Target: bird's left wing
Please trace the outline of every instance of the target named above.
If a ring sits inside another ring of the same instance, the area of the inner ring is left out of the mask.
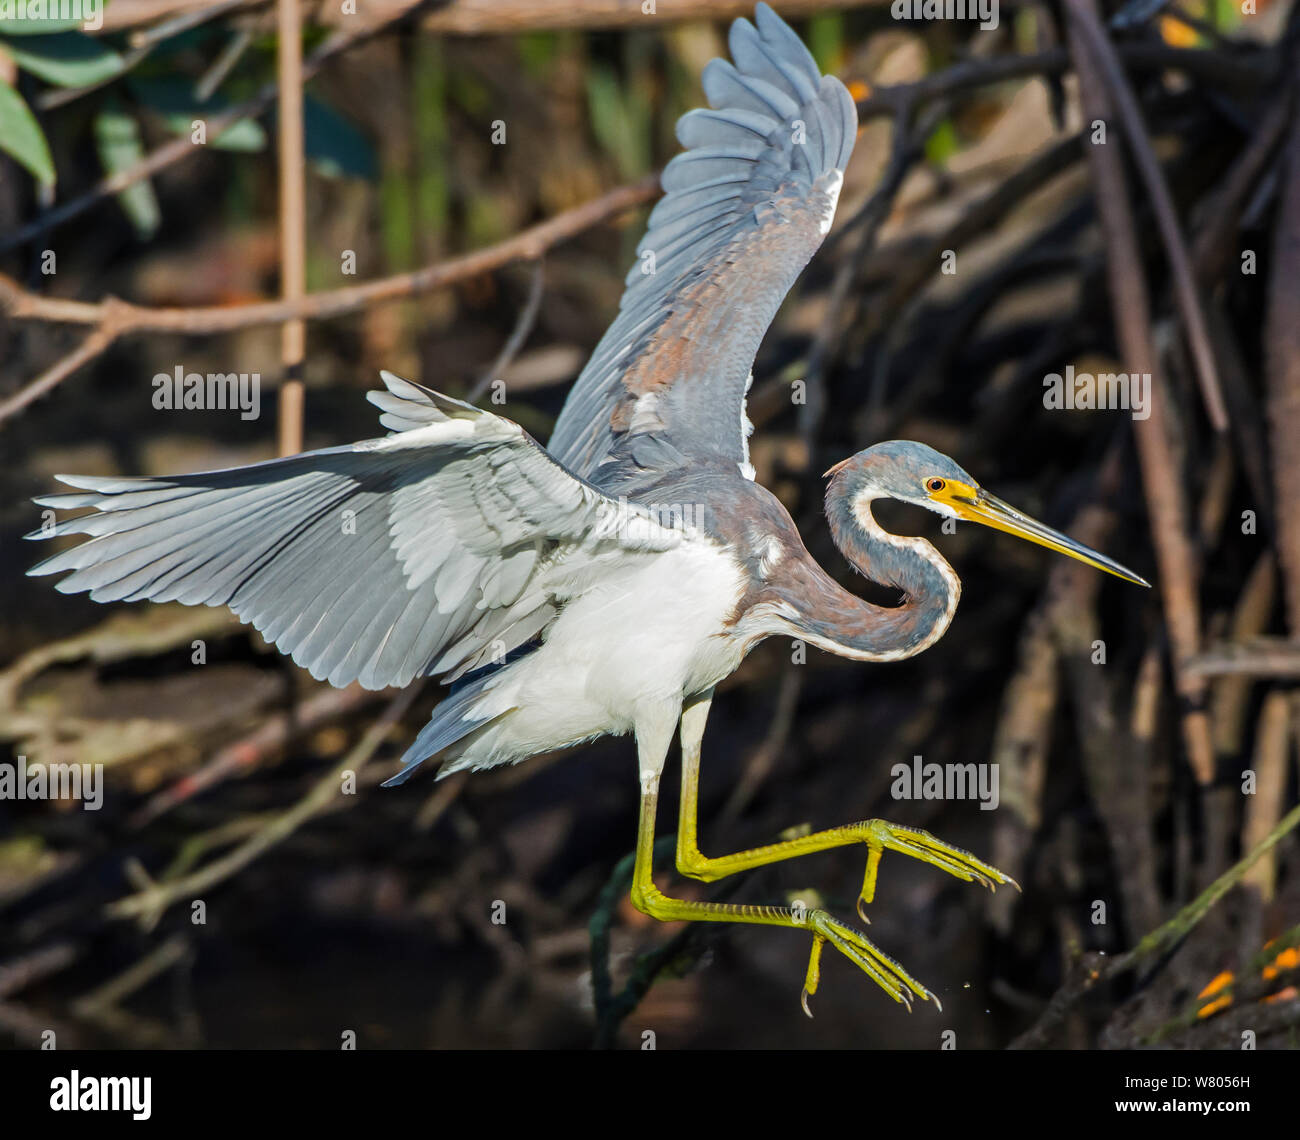
[[[827,234],[856,133],[856,106],[841,81],[821,74],[801,40],[766,4],[758,4],[754,25],[740,18],[731,25],[729,44],[734,64],[717,58],[706,66],[702,80],[710,108],[691,111],[678,121],[677,136],[687,149],[668,164],[661,179],[666,194],[653,211],[616,318],[575,383],[548,446],[553,455],[573,471],[602,483],[605,465],[668,469],[702,458],[732,460],[749,474],[744,401],[757,348],[788,290]]]
[[[26,536],[35,540],[80,533],[91,537],[33,567],[31,575],[73,571],[56,585],[64,593],[87,591],[95,601],[148,600],[227,606],[319,679],[341,686],[358,679],[368,689],[407,684],[418,674],[461,673],[493,661],[535,636],[557,612],[546,578],[558,566],[611,553],[668,549],[684,536],[625,502],[615,502],[556,463],[519,425],[384,373],[387,391],[369,394],[391,436],[244,467],[164,478],[58,477],[81,492],[46,496],[36,503],[58,509],[96,508],[94,512],[49,525]]]

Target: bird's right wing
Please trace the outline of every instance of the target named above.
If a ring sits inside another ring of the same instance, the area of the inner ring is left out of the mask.
[[[499,658],[536,635],[557,612],[546,587],[547,571],[575,560],[666,549],[682,540],[685,531],[662,525],[638,508],[609,498],[556,463],[519,425],[384,373],[387,391],[369,394],[394,435],[229,470],[156,478],[58,477],[83,492],[42,497],[37,504],[60,509],[96,508],[28,535],[33,540],[83,533],[90,539],[52,556],[28,572],[36,575],[73,571],[55,587],[65,593],[88,591],[95,601],[148,600],[227,606],[316,677],[341,686],[358,679],[366,688],[407,685],[417,675],[448,672],[453,677]]]
[[[748,474],[747,423],[743,403],[758,346],[788,290],[827,233],[856,133],[856,106],[843,84],[833,76],[822,76],[803,42],[766,4],[758,4],[754,24],[738,18],[728,39],[734,63],[712,59],[702,77],[710,108],[691,111],[679,120],[676,133],[687,149],[668,164],[661,179],[666,196],[656,205],[627,281],[619,313],[573,386],[547,447],[570,470],[603,485],[607,466],[673,470],[698,460],[730,460]]]

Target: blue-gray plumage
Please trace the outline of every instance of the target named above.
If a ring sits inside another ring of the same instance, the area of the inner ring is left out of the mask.
[[[765,5],[758,5],[756,27],[741,19],[732,24],[729,44],[735,64],[716,58],[705,67],[703,81],[710,109],[690,111],[678,122],[678,138],[687,149],[668,164],[661,179],[666,194],[653,210],[615,320],[574,385],[550,441],[550,452],[573,472],[590,477],[598,469],[622,466],[665,468],[701,458],[726,458],[747,467],[747,426],[743,400],[759,343],[791,285],[828,231],[857,129],[856,107],[840,80],[822,76],[801,40]]]
[[[904,851],[967,879],[1007,882],[994,868],[920,833],[872,822],[712,861],[694,847],[694,788],[705,721],[713,688],[765,637],[788,636],[861,661],[892,661],[918,653],[944,634],[961,593],[957,576],[928,541],[882,532],[871,515],[871,501],[885,496],[1007,530],[1137,582],[1136,575],[993,499],[950,459],[917,442],[878,443],[832,469],[825,505],[834,541],[859,572],[902,592],[898,607],[872,606],[837,584],[810,558],[785,507],[752,478],[745,401],[757,346],[788,290],[830,227],[857,128],[855,107],[840,80],[822,75],[796,35],[763,3],[753,24],[738,19],[730,31],[731,63],[714,59],[703,72],[710,109],[690,112],[677,125],[685,152],[670,162],[616,318],[573,387],[547,450],[509,420],[384,373],[385,391],[371,394],[389,436],[226,471],[144,479],[59,476],[79,491],[36,500],[55,509],[94,509],[27,537],[89,536],[34,567],[33,574],[69,573],[56,587],[104,601],[144,599],[227,606],[319,679],[379,688],[434,674],[458,683],[405,753],[394,785],[435,755],[446,772],[509,763],[612,733],[636,735],[643,806],[633,898],[656,917],[798,925],[815,936],[806,992],[815,990],[820,947],[828,940],[901,1001],[930,995],[856,933],[819,911],[796,921],[782,908],[726,906],[666,899],[648,871],[659,777],[679,721],[685,761],[679,869],[703,879],[848,841]],[[862,898],[875,886],[873,861]]]

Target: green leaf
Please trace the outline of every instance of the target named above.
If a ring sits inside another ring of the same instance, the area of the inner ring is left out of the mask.
[[[132,77],[128,82],[131,91],[144,107],[160,116],[170,130],[182,135],[191,135],[195,119],[208,120],[229,109],[229,101],[217,94],[204,103],[195,98],[191,84],[184,79],[168,77],[152,78]],[[267,142],[266,131],[253,119],[244,119],[236,122],[219,135],[207,137],[207,145],[230,151],[255,152],[263,150]]]
[[[523,32],[516,37],[517,50],[528,76],[534,79],[541,79],[549,73],[559,52],[561,38],[552,32]]]
[[[0,16],[0,37],[16,37],[41,36],[81,28],[87,22],[80,19],[30,19],[13,16]],[[0,10],[5,6],[0,3]]]
[[[960,143],[955,126],[951,119],[943,119],[926,141],[924,149],[927,160],[932,164],[941,165],[960,149]]]
[[[138,121],[115,100],[107,104],[94,119],[94,131],[98,152],[106,173],[113,174],[135,165],[145,154]],[[140,180],[117,194],[117,199],[140,237],[149,238],[155,233],[161,221],[160,208],[151,183],[147,180]]]
[[[821,70],[828,72],[834,69],[844,50],[843,16],[839,13],[815,15],[810,19],[808,27],[808,47]]]
[[[592,65],[586,73],[586,90],[588,109],[594,135],[602,147],[613,156],[622,178],[631,178],[648,167],[644,152],[647,138],[643,116],[638,115],[632,100],[624,95],[622,86],[611,67]]]
[[[233,124],[220,134],[207,139],[207,144],[217,149],[239,152],[260,152],[266,148],[267,138],[264,128],[254,120],[242,119]],[[203,119],[216,114],[215,110],[204,111],[197,109],[192,113],[181,113],[164,116],[168,127],[179,134],[191,134],[194,119]]]
[[[7,153],[34,175],[43,186],[52,187],[56,180],[53,162],[48,145],[39,125],[24,101],[15,89],[0,79],[0,149]]]
[[[1236,31],[1243,22],[1243,14],[1239,6],[1239,0],[1215,0],[1211,5],[1214,26],[1221,31]]]
[[[6,44],[7,50],[21,68],[53,84],[74,88],[99,83],[124,71],[124,61],[119,54],[92,37],[76,32],[64,32],[56,35],[30,36]]]
[[[345,176],[367,179],[376,179],[379,166],[371,144],[355,124],[330,106],[306,93],[304,97],[304,142],[305,156],[323,176],[333,178]]]

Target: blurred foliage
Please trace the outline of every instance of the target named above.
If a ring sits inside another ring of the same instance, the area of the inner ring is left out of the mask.
[[[78,21],[0,19],[0,61],[25,78],[17,87],[0,73],[0,148],[19,163],[49,192],[59,181],[47,133],[66,119],[76,129],[84,117],[76,110],[51,107],[38,116],[32,108],[44,106],[43,92],[59,87],[72,96],[62,104],[91,104],[91,140],[105,174],[119,174],[137,164],[148,152],[146,124],[155,121],[172,134],[193,137],[196,143],[232,152],[259,153],[267,150],[268,136],[260,121],[243,118],[210,138],[203,128],[207,118],[225,112],[274,76],[275,40],[239,32],[232,37],[216,25],[182,31],[150,49],[127,53],[124,34],[92,36],[81,30]],[[304,106],[306,154],[314,169],[325,178],[377,179],[379,164],[373,145],[355,121],[316,94],[307,93]],[[139,239],[148,239],[158,231],[162,218],[158,197],[148,181],[136,183],[117,196]],[[303,38],[307,45],[320,41],[324,31],[312,28]]]
[[[206,1042],[252,1044],[330,1040],[312,1017],[341,994],[399,1043],[585,1043],[585,922],[636,821],[627,741],[608,740],[556,765],[547,760],[401,796],[363,795],[358,810],[321,817],[219,891],[221,921],[197,933],[174,911],[162,931],[194,939]],[[1032,372],[1108,350],[1105,296],[1081,177],[1068,192],[1020,201],[965,250],[955,296],[907,290],[935,234],[1060,136],[1037,78],[966,92],[929,132],[906,199],[894,202],[853,294],[854,315],[826,367],[828,407],[818,438],[806,439],[785,393],[805,377],[833,278],[854,242],[828,245],[785,308],[756,368],[754,462],[830,568],[815,473],[867,441],[896,435],[933,439],[1026,508],[1066,520],[1082,501],[1105,437],[1087,416],[1043,416]],[[310,287],[325,289],[411,268],[501,239],[670,159],[677,115],[700,102],[699,67],[725,46],[725,28],[685,24],[659,32],[562,32],[440,41],[407,29],[359,46],[323,71],[305,94]],[[197,836],[221,850],[239,828],[296,800],[364,729],[372,711],[353,711],[282,745],[250,748],[258,730],[321,690],[238,625],[195,631],[222,614],[138,607],[130,636],[109,628],[102,610],[23,576],[28,551],[11,542],[0,660],[83,644],[25,683],[9,737],[114,757],[106,812],[6,814],[19,831],[0,840],[0,902],[7,882],[29,910],[4,914],[2,954],[25,952],[30,929],[70,933],[87,957],[39,999],[57,1010],[140,956],[140,933],[102,918],[104,906],[132,890],[121,869],[132,858],[165,876]],[[785,644],[760,646],[716,704],[704,797],[710,844],[766,842],[794,822],[897,809],[884,789],[891,754],[987,760],[1005,686],[1041,610],[1048,562],[964,531],[940,538],[968,585],[957,625],[923,658],[884,669],[814,659],[779,732],[790,669]],[[973,932],[970,895],[894,861],[876,932],[922,976],[973,979],[946,1008],[964,1046],[1003,1043],[1048,998],[1076,944],[1114,954],[1142,933],[1127,916],[1102,928],[1076,921],[1090,899],[1115,893],[1117,870],[1082,766],[1092,722],[1067,688],[1045,726],[1042,818],[1020,836],[1014,810],[994,821],[951,804],[913,804],[909,820],[984,852],[991,833],[1023,848],[1028,872],[1014,922]],[[276,43],[264,14],[243,14],[172,36],[140,55],[119,32],[88,39],[69,26],[0,30],[0,146],[32,177],[0,178],[2,205],[24,219],[90,188],[274,81]],[[151,305],[237,303],[273,294],[279,270],[272,114],[242,121],[206,148],[59,230],[59,295],[121,295]],[[215,338],[136,337],[25,414],[4,473],[9,532],[31,530],[29,497],[48,492],[52,473],[189,470],[267,458],[270,423],[159,417],[138,396],[138,379],[172,367],[277,371],[278,331],[271,326]],[[309,326],[309,446],[359,439],[374,427],[359,392],[385,366],[461,395],[488,369],[523,308],[530,273],[516,266],[419,299]],[[803,942],[730,932],[710,936],[719,969],[654,987],[644,1019],[693,1044],[932,1044],[933,1023],[902,1015],[845,969],[814,1024],[803,1024],[794,992],[808,952]],[[544,438],[570,379],[612,315],[641,228],[632,217],[547,252],[543,298],[509,414]],[[900,28],[883,10],[824,15],[798,23],[821,67],[873,85],[904,84],[977,53],[948,27]],[[1151,120],[1169,146],[1185,133],[1197,161],[1169,168],[1193,203],[1246,137],[1223,130],[1213,106],[1229,99],[1194,82],[1164,91]],[[1167,701],[1152,743],[1151,818],[1169,902],[1187,886],[1193,836]],[[1097,612],[1104,631],[1140,631],[1107,682],[1129,693],[1144,632],[1157,643],[1159,616],[1149,602],[1107,590]],[[864,123],[840,216],[863,207],[890,157],[890,124]],[[153,793],[180,786],[232,748],[242,767],[145,827],[128,822]],[[994,53],[1042,51],[1057,29],[1049,10],[1021,8],[990,43]],[[46,329],[20,330],[0,351],[10,391],[44,365]],[[1228,542],[1207,589],[1210,622],[1225,626],[1237,595],[1244,555]],[[1244,345],[1265,306],[1255,279],[1236,274],[1219,291]],[[1112,548],[1143,553],[1151,543],[1130,469]],[[613,955],[620,969],[663,931],[621,908]],[[756,875],[745,894],[776,899],[823,873],[799,868]],[[514,924],[506,940],[482,932],[482,899],[510,896]],[[435,698],[431,690],[385,743],[385,762],[400,752]],[[1169,17],[1147,29],[1148,41],[1213,42]],[[1198,989],[1231,956],[1222,938],[1187,975]],[[1222,30],[1242,23],[1233,0],[1194,5]],[[860,857],[826,857],[840,886],[860,883]],[[202,678],[181,666],[196,635],[212,650]],[[1268,210],[1258,210],[1249,240],[1265,249]],[[138,1004],[170,1019],[167,997],[149,993]],[[341,277],[340,251],[356,252],[356,277]],[[143,636],[175,620],[167,645]],[[1146,262],[1153,281],[1165,272],[1158,250]],[[221,987],[237,973],[238,1001]]]
[[[43,186],[52,188],[55,182],[54,164],[45,137],[27,105],[15,89],[7,83],[0,81],[0,147],[33,174]]]
[[[139,122],[116,97],[110,97],[95,116],[94,130],[99,156],[106,173],[111,175],[131,168],[144,157],[144,148]],[[145,240],[154,234],[161,222],[160,208],[152,184],[145,180],[128,187],[117,195],[117,199],[131,221],[139,237]]]

